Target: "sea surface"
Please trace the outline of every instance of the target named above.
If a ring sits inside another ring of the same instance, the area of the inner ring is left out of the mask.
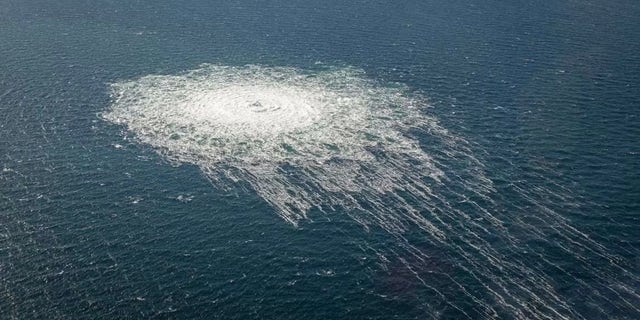
[[[640,319],[640,2],[630,0],[307,1],[103,0],[0,0],[0,319]]]

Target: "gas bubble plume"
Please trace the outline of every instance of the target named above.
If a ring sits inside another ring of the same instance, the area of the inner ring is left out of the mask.
[[[576,307],[580,302],[567,300],[568,292],[558,281],[559,275],[570,280],[571,290],[589,292],[585,305],[604,306],[631,314],[639,314],[638,277],[624,261],[574,226],[549,203],[577,204],[571,192],[541,173],[536,178],[555,189],[531,188],[522,180],[511,182],[508,197],[499,193],[472,144],[450,132],[429,115],[427,99],[399,84],[383,84],[367,78],[364,71],[353,68],[330,68],[314,71],[283,67],[203,65],[198,69],[175,75],[152,75],[111,84],[113,104],[102,116],[110,122],[124,126],[141,143],[150,145],[170,161],[197,165],[217,187],[232,188],[246,184],[269,204],[280,217],[295,226],[310,218],[310,212],[341,212],[369,230],[381,230],[392,237],[394,245],[386,247],[363,242],[361,248],[379,257],[381,268],[397,283],[406,283],[405,276],[422,288],[416,299],[424,312],[434,318],[446,311],[458,318],[580,319],[590,317],[585,308]],[[555,257],[572,260],[573,266],[561,265]],[[539,243],[556,251],[553,256],[546,255]]]

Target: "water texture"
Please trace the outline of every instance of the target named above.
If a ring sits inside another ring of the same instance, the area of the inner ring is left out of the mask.
[[[640,317],[639,177],[640,30],[633,22],[640,8],[633,1],[599,2],[355,2],[351,3],[162,1],[156,3],[115,1],[100,3],[66,1],[0,1],[0,206],[0,319],[214,318],[587,319],[634,319]]]

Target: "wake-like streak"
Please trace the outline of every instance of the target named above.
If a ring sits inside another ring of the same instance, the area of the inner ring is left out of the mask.
[[[294,225],[308,218],[310,210],[343,212],[367,229],[383,229],[396,241],[392,248],[366,248],[380,257],[384,269],[397,262],[415,281],[434,294],[423,297],[424,310],[435,317],[445,311],[459,317],[580,318],[589,316],[573,306],[558,289],[555,273],[559,272],[574,280],[580,290],[591,290],[595,303],[623,312],[639,313],[638,276],[618,263],[606,249],[573,227],[561,216],[540,201],[535,192],[514,184],[515,194],[529,209],[509,215],[497,209],[496,199],[501,197],[468,142],[452,134],[427,115],[425,98],[398,84],[383,85],[366,78],[362,71],[350,68],[334,69],[313,72],[296,69],[255,66],[237,67],[205,65],[198,69],[179,75],[153,75],[112,84],[113,106],[102,116],[107,120],[127,127],[141,143],[151,145],[169,160],[197,165],[216,186],[232,188],[239,182],[247,184],[285,220]],[[588,282],[535,248],[525,254],[530,239],[539,239],[575,260],[593,281]],[[611,260],[603,266],[588,261],[587,255]],[[428,248],[435,248],[443,254],[440,264]],[[546,225],[532,223],[532,219],[541,219]],[[431,145],[432,154],[425,152],[425,144]],[[526,260],[536,256],[535,264]]]

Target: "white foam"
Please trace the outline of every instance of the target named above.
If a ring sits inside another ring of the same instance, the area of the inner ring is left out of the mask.
[[[332,69],[312,72],[297,69],[255,66],[237,67],[203,65],[198,69],[178,75],[152,75],[112,84],[113,105],[103,116],[106,120],[123,125],[141,142],[152,146],[171,161],[197,165],[219,188],[248,184],[285,220],[296,225],[314,208],[324,212],[338,207],[361,226],[383,229],[395,238],[395,247],[381,248],[365,246],[379,257],[384,270],[394,256],[424,286],[450,307],[470,317],[456,301],[439,290],[454,288],[489,318],[506,311],[516,318],[581,318],[580,314],[554,289],[554,275],[513,257],[518,256],[528,239],[544,239],[550,235],[555,239],[550,245],[584,263],[584,269],[596,282],[592,284],[568,274],[587,291],[595,292],[620,281],[609,275],[610,270],[616,270],[632,282],[638,282],[638,277],[615,262],[616,258],[603,247],[575,228],[542,201],[552,196],[570,202],[570,194],[560,196],[543,188],[529,190],[526,183],[513,182],[513,196],[523,203],[521,213],[495,211],[494,198],[499,198],[490,179],[483,172],[484,164],[476,158],[468,142],[452,134],[427,115],[427,100],[399,85],[381,84],[366,78],[363,71],[351,68]],[[442,248],[455,258],[457,270],[477,284],[467,285],[445,272],[441,276],[451,284],[450,288],[435,288],[425,276],[436,276],[428,270],[436,263],[423,246]],[[640,301],[640,294],[615,288],[619,308],[638,311],[635,302]],[[422,149],[411,131],[418,131],[423,139],[437,146],[438,158],[432,157]],[[583,252],[613,261],[607,266],[592,264]],[[557,270],[556,264],[541,254],[541,263],[551,270]],[[528,224],[526,217],[539,219],[546,224]],[[407,232],[420,235],[418,241],[408,240]],[[515,237],[504,224],[518,226]],[[607,299],[606,294],[597,294],[600,299]]]
[[[199,69],[177,76],[149,76],[112,85],[114,104],[104,116],[107,120],[126,125],[140,141],[158,148],[170,159],[199,165],[214,181],[223,178],[246,181],[288,221],[295,224],[312,207],[342,205],[359,206],[353,192],[376,198],[407,183],[401,177],[409,171],[416,171],[436,179],[442,174],[434,165],[430,157],[418,147],[418,143],[402,132],[411,127],[437,127],[434,120],[425,116],[417,105],[426,106],[420,97],[408,97],[402,88],[382,87],[365,78],[362,71],[348,68],[309,74],[293,68],[272,68],[256,66],[238,67],[204,65]],[[301,170],[308,184],[293,183],[282,167],[285,163]],[[387,154],[383,161],[375,155],[375,149]],[[421,189],[426,190],[429,186],[422,184]],[[400,223],[393,223],[395,228],[400,228]]]

